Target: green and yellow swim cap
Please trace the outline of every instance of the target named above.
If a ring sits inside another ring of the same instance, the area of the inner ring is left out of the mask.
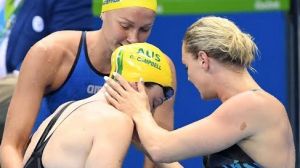
[[[129,82],[138,82],[142,78],[146,82],[150,82],[158,84],[162,86],[163,88],[166,99],[170,98],[174,93],[172,86],[173,81],[172,77],[172,73],[168,58],[161,50],[154,46],[148,43],[132,43],[134,44],[125,45],[118,48],[113,52],[111,59],[111,68],[110,77],[112,77],[112,73],[116,72],[121,75]]]
[[[103,0],[102,7],[102,12],[110,11],[110,10],[122,8],[131,7],[144,7],[153,10],[155,13],[157,9],[157,0]]]

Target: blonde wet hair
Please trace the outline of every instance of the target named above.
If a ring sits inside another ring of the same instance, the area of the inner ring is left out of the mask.
[[[255,56],[257,53],[257,47],[252,38],[249,34],[243,32],[231,21],[225,18],[218,17],[212,16],[208,16],[200,19],[190,26],[187,30],[185,34],[183,42],[184,42],[186,51],[190,53],[195,56],[197,55],[199,51],[203,51],[207,53],[211,57],[223,63],[236,65],[242,67],[246,67],[252,69],[251,64],[255,58]]]

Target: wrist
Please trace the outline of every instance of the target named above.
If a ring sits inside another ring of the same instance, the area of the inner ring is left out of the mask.
[[[142,122],[143,122],[152,118],[153,118],[151,112],[145,110],[145,111],[140,112],[133,115],[132,117],[135,123]]]

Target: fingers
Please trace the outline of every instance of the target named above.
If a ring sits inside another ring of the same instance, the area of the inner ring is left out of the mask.
[[[114,91],[115,92],[120,95],[124,95],[125,90],[119,83],[112,79],[106,76],[104,78],[106,82],[104,86],[106,89],[106,90],[110,91],[108,93],[113,96],[115,96],[115,95]],[[110,89],[109,90],[107,89],[108,85]],[[116,98],[118,97],[113,97]]]
[[[114,72],[113,75],[116,80],[117,80],[120,85],[121,86],[126,90],[131,90],[132,88],[128,82],[120,75],[119,74]]]
[[[109,85],[106,83],[105,82],[104,87],[106,91],[106,93],[107,93],[114,99],[118,101],[121,101],[122,99],[122,98],[118,92]]]
[[[137,92],[121,75],[117,74],[114,74],[117,81],[113,80],[113,79],[108,77],[104,77],[104,78],[106,82],[104,86],[104,87],[106,91],[106,95],[105,95],[107,102],[114,106],[115,107],[120,110],[129,111],[133,111],[134,108],[139,109],[141,108],[140,105],[145,104],[146,108],[146,109],[150,109],[149,104],[150,103],[144,103],[145,102],[149,102],[148,99],[145,88],[144,84],[145,83],[141,80],[135,84],[137,84]],[[136,106],[136,102],[140,102],[142,103],[138,103],[137,104]]]
[[[104,85],[105,91],[105,97],[108,103],[109,103],[115,107],[116,108],[120,110],[120,109],[125,101],[128,94],[126,90],[120,85],[119,80],[118,82],[106,76],[104,78],[106,82]],[[120,76],[116,79],[120,79],[125,87],[126,87],[126,84],[130,86],[131,87],[120,75],[117,76]]]
[[[117,108],[118,104],[118,101],[112,97],[109,93],[105,92],[104,91],[105,98],[108,103]]]

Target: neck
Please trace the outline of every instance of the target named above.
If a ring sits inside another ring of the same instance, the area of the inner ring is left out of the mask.
[[[87,45],[89,58],[93,66],[100,72],[104,74],[108,74],[110,73],[111,65],[111,56],[112,52],[110,48],[107,45],[103,37],[101,29],[97,31],[91,31],[87,33]]]
[[[243,92],[257,89],[261,89],[260,87],[255,81],[246,69],[242,69],[244,70],[237,71],[227,70],[223,70],[223,72],[218,74],[217,75],[215,79],[218,79],[217,83],[215,83],[215,85],[217,93],[217,97],[223,102],[235,95]]]

